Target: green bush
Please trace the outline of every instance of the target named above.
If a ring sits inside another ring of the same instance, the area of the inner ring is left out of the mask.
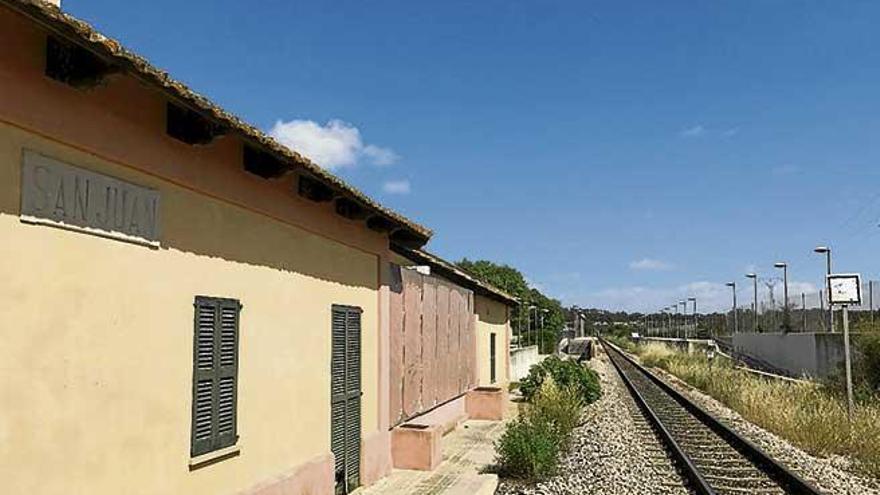
[[[548,424],[553,432],[560,450],[567,450],[573,430],[579,425],[583,404],[583,400],[577,392],[571,387],[559,387],[552,378],[547,378],[542,385],[538,393],[533,396],[531,404],[523,413],[533,422],[544,422]]]
[[[556,356],[549,356],[540,363],[532,366],[528,374],[520,383],[520,390],[526,400],[531,401],[549,375],[560,388],[571,388],[581,399],[584,405],[595,402],[601,396],[601,391],[598,377],[595,372],[572,360],[563,360]]]
[[[855,372],[856,378],[862,387],[866,388],[869,393],[874,394],[880,392],[880,333],[872,332],[862,334],[857,337],[854,342],[857,355],[855,366]]]
[[[500,474],[509,477],[531,480],[542,479],[555,474],[560,452],[567,451],[573,431],[579,421],[583,403],[579,395],[570,387],[559,387],[552,378],[547,378],[518,419],[507,426],[506,430],[496,445],[497,459]]]
[[[559,442],[553,429],[549,423],[526,416],[517,419],[510,423],[496,445],[497,458],[496,463],[502,476],[532,480],[542,479],[554,475],[558,465]]]

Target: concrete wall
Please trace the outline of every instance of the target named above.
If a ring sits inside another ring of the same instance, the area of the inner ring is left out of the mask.
[[[796,376],[824,377],[836,371],[839,363],[843,360],[843,335],[839,333],[738,333],[732,337],[733,347],[738,351],[763,361],[777,368],[787,371]]]
[[[528,375],[529,369],[540,361],[537,345],[524,347],[510,350],[510,380],[514,381],[518,381]]]
[[[478,373],[478,382],[480,386],[493,386],[505,387],[509,381],[509,308],[504,304],[480,295],[475,295],[475,306],[477,319],[476,324],[476,350]],[[494,333],[496,341],[495,357],[496,365],[496,380],[493,384],[490,379],[490,336]]]
[[[188,146],[165,135],[165,100],[127,76],[117,76],[103,86],[83,92],[43,76],[45,32],[0,7],[0,67],[0,95],[0,120],[0,301],[0,422],[0,492],[44,494],[164,493],[227,494],[284,489],[327,493],[332,482],[329,421],[330,309],[334,302],[362,307],[364,477],[375,478],[387,472],[390,442],[380,409],[388,391],[379,368],[387,348],[387,290],[380,282],[379,269],[388,258],[387,238],[333,214],[331,205],[311,203],[295,196],[291,178],[268,182],[241,170],[241,142],[231,135],[205,146]],[[83,168],[158,190],[161,195],[161,247],[156,249],[57,228],[24,224],[19,220],[21,159],[25,148]],[[191,471],[189,467],[193,340],[193,299],[195,295],[231,297],[242,301],[238,398],[239,455]]]

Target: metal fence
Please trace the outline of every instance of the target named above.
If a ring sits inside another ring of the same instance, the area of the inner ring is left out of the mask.
[[[825,290],[810,293],[789,291],[787,308],[785,302],[784,291],[780,284],[758,287],[757,314],[755,310],[753,286],[738,287],[736,317],[733,310],[698,315],[695,329],[693,314],[688,316],[663,314],[647,315],[647,335],[673,336],[693,336],[726,335],[734,332],[734,321],[738,332],[817,332],[842,331],[842,318],[840,309],[835,310],[833,318],[829,310]],[[870,281],[862,284],[862,304],[848,307],[851,330],[855,331],[876,325],[880,328],[880,281]]]

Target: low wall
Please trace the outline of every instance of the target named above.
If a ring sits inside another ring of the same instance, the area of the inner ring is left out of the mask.
[[[826,377],[835,372],[844,358],[844,346],[842,333],[739,333],[732,336],[732,343],[736,351],[766,362],[795,376],[807,376],[817,378]]]
[[[527,375],[530,368],[539,362],[540,358],[537,345],[529,346],[510,350],[510,379],[513,381],[519,381]]]

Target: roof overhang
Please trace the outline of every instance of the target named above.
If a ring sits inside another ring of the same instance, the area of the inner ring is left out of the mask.
[[[322,189],[317,197],[336,203],[336,212],[366,222],[366,226],[372,230],[387,234],[392,242],[414,248],[424,245],[433,236],[431,230],[379,204],[360,191],[298,153],[282,145],[271,137],[174,79],[166,72],[154,66],[144,58],[128,50],[117,41],[103,35],[90,25],[65,13],[53,4],[40,0],[0,0],[0,4],[20,13],[45,29],[51,34],[91,53],[108,74],[124,73],[161,92],[167,97],[169,104],[185,110],[188,117],[197,116],[209,124],[212,132],[237,135],[244,143],[246,155],[269,158],[269,166],[256,166],[257,173],[268,180],[293,172],[299,176],[299,180],[313,186],[317,184]],[[299,195],[315,201],[305,191],[314,192],[316,188],[297,185]]]
[[[432,272],[473,291],[477,294],[484,296],[509,306],[517,306],[521,303],[517,298],[496,287],[481,281],[452,263],[421,249],[413,249],[392,242],[391,248],[394,252],[416,263],[431,267]]]

